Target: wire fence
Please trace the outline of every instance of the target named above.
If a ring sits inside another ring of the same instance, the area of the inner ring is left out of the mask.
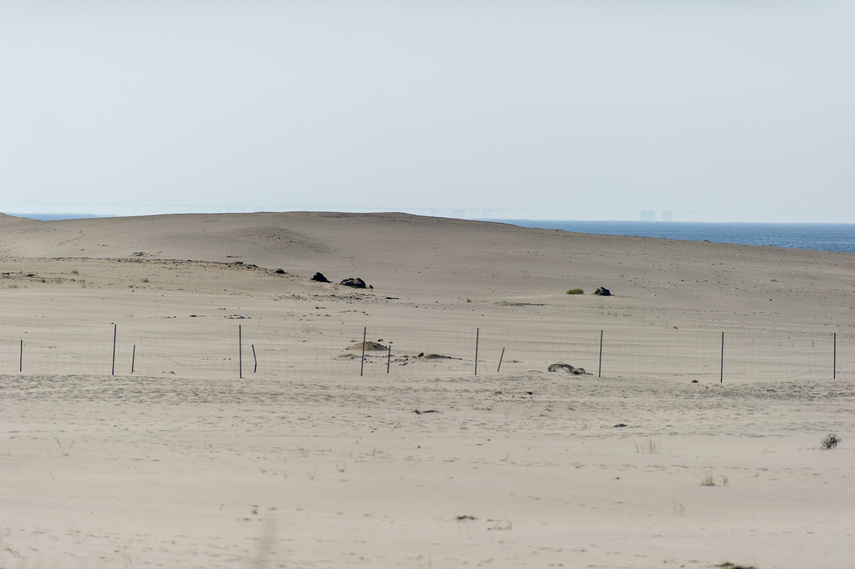
[[[176,320],[149,325],[106,325],[65,328],[3,326],[0,330],[0,374],[116,374],[235,377],[329,374],[362,376],[519,374],[534,370],[545,371],[553,364],[565,363],[579,373],[608,378],[655,377],[667,376],[726,382],[788,378],[855,376],[855,333],[784,333],[671,329],[660,328],[566,329],[556,326],[507,331],[507,327],[465,326],[453,321],[444,329],[420,329],[410,324],[390,326],[372,325],[357,329],[300,322],[208,322],[201,320],[194,322]]]

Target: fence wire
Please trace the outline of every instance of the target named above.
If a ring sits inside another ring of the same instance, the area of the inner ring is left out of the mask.
[[[563,330],[559,326],[501,331],[451,321],[445,329],[420,329],[409,324],[348,329],[296,322],[206,322],[201,319],[196,322],[179,321],[153,324],[82,326],[66,328],[3,326],[0,330],[0,374],[120,374],[232,377],[345,374],[375,376],[516,374],[547,370],[551,364],[565,363],[584,373],[608,378],[655,377],[684,377],[693,379],[735,381],[855,375],[855,333],[798,334],[672,329],[587,329]]]

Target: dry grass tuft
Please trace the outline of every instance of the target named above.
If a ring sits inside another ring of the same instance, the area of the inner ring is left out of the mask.
[[[638,443],[634,443],[636,449],[636,453],[657,454],[661,454],[661,445],[655,441],[649,438],[646,444],[639,445]]]
[[[700,485],[703,486],[715,486],[715,480],[712,474],[705,474],[701,479]]]

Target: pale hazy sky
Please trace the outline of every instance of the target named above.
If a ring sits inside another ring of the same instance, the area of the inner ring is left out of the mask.
[[[638,219],[641,211],[673,211],[673,220],[822,221],[855,223],[855,2],[715,0],[705,1],[308,1],[0,1],[0,212],[82,212],[126,215],[175,212],[328,210],[345,211],[396,211],[498,217]]]

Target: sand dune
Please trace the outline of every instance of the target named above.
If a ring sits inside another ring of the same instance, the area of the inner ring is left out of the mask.
[[[760,568],[850,567],[854,551],[855,442],[855,259],[851,254],[582,234],[398,214],[263,213],[109,218],[43,222],[0,216],[0,495],[0,567],[464,567],[712,567],[727,562]],[[728,382],[719,382],[720,333],[746,344],[729,348]],[[545,371],[557,359],[594,373],[580,376]],[[612,342],[600,375],[596,342],[602,329]],[[247,344],[240,379],[234,341],[239,324]],[[354,355],[364,327],[380,348]],[[821,439],[833,432],[843,439],[836,449],[820,450]],[[358,276],[373,288],[357,290],[336,283]],[[837,377],[831,378],[832,334],[838,338]],[[111,363],[113,325],[119,330],[118,352]],[[599,285],[611,289],[612,298],[591,295]],[[478,329],[481,352],[474,358],[474,330]],[[310,281],[319,270],[333,283]],[[260,358],[254,371],[249,346]]]
[[[590,292],[605,285],[630,309],[648,312],[671,310],[688,324],[722,321],[733,326],[755,324],[789,327],[844,326],[852,323],[851,303],[855,265],[852,254],[585,234],[521,228],[503,224],[411,216],[404,214],[262,213],[256,214],[188,215],[73,220],[46,222],[0,218],[0,255],[7,258],[168,259],[252,264],[269,269],[281,269],[305,279],[320,270],[334,281],[358,275],[385,293],[444,300],[463,296],[521,302],[537,299],[562,299],[567,289],[578,287]]]

